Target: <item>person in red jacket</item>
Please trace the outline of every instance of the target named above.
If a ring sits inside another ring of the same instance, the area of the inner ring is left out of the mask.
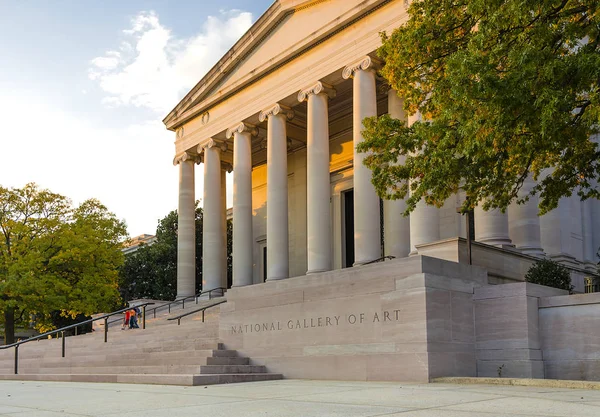
[[[124,330],[129,327],[129,324],[131,316],[131,310],[127,310],[125,313],[124,319],[122,327],[122,330]]]

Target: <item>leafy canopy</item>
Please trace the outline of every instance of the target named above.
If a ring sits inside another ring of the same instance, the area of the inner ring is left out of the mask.
[[[571,283],[571,277],[569,271],[562,265],[555,261],[548,259],[540,259],[530,267],[525,277],[525,281],[537,284],[565,290],[569,291],[571,293],[574,287]]]
[[[410,126],[405,122],[385,116],[364,120],[365,140],[359,147],[359,151],[370,153],[364,164],[373,171],[373,181],[380,196],[389,199],[405,198],[409,193],[407,215],[422,197],[429,204],[441,206],[447,198],[461,189],[466,193],[463,212],[484,201],[484,208],[506,208],[530,174],[539,182],[532,192],[540,194],[540,212],[544,213],[556,207],[559,199],[576,192],[583,198],[600,198],[595,182],[600,176],[598,145],[592,140],[598,129],[600,116],[599,95],[600,67],[600,2],[592,0],[419,0],[411,3],[408,9],[409,21],[390,35],[382,34],[383,44],[377,53],[386,61],[381,74],[405,101],[405,108],[409,114],[421,114],[423,119]],[[406,155],[405,165],[396,164],[400,155]]]
[[[134,252],[126,255],[125,262],[119,272],[119,286],[121,294],[124,300],[131,300],[139,298],[145,298],[159,300],[166,300],[175,299],[177,292],[177,241],[178,219],[177,211],[172,211],[159,221],[156,232],[156,240],[153,244],[143,245]],[[202,281],[202,242],[203,212],[201,208],[196,207],[195,219],[196,239],[196,293],[200,292]],[[231,282],[232,258],[232,221],[227,221],[227,251],[228,281]]]
[[[66,197],[39,188],[34,184],[28,184],[24,187],[9,189],[0,186],[0,310],[4,313],[0,319],[5,325],[5,339],[7,343],[14,339],[14,325],[17,320],[35,315],[38,330],[46,330],[52,327],[52,315],[59,310],[63,316],[75,317],[80,314],[88,315],[113,308],[119,299],[117,280],[118,275],[117,268],[123,263],[122,241],[126,236],[126,227],[98,201],[91,199],[74,208]]]

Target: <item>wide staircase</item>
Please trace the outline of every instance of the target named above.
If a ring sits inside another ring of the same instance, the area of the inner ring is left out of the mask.
[[[217,299],[188,303],[184,310],[180,305],[168,312],[160,312],[155,319],[149,307],[146,312],[146,329],[130,329],[122,330],[119,322],[109,325],[106,344],[104,329],[86,334],[64,338],[66,356],[62,358],[63,339],[44,339],[21,344],[18,350],[18,374],[14,374],[15,358],[15,348],[0,350],[0,380],[21,380],[134,383],[190,386],[281,379],[281,374],[268,373],[265,366],[252,364],[249,358],[239,356],[235,350],[228,350],[218,341],[219,313],[220,307],[216,304],[224,299]],[[188,310],[195,310],[204,306],[213,306],[205,311],[205,321],[202,323],[202,313],[197,313],[181,318],[181,324],[176,320],[172,320]]]

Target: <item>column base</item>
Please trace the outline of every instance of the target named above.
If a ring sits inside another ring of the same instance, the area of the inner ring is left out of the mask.
[[[513,243],[509,240],[486,239],[485,239],[483,240],[476,240],[476,242],[505,249],[511,250],[515,250],[517,249]]]
[[[310,270],[306,272],[306,275],[308,275],[327,272],[331,271],[328,269],[320,269],[318,270]]]
[[[276,281],[283,280],[288,278],[290,277],[270,277],[268,278],[267,278],[266,282]]]
[[[518,247],[516,248],[524,254],[541,258],[545,257],[545,253],[541,247],[535,247],[521,246],[523,247]]]

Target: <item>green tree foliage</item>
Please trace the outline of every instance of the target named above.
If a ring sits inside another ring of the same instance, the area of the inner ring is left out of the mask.
[[[422,197],[429,204],[441,206],[446,199],[461,188],[466,192],[463,212],[484,201],[484,208],[505,208],[516,198],[525,178],[530,174],[540,182],[533,192],[540,194],[540,213],[556,208],[559,198],[576,192],[583,198],[599,198],[600,192],[592,184],[600,175],[600,149],[591,139],[598,131],[600,112],[599,100],[600,60],[600,1],[591,0],[414,0],[408,8],[409,18],[406,24],[389,35],[383,34],[383,44],[377,53],[386,61],[381,73],[404,100],[408,114],[421,114],[422,119],[411,126],[387,116],[365,119],[365,142],[358,147],[360,151],[370,153],[364,164],[373,171],[373,181],[381,198],[404,198],[409,192],[407,215]],[[396,165],[399,155],[406,155],[406,164]]]
[[[143,298],[166,300],[175,299],[177,288],[177,238],[178,216],[177,211],[172,211],[166,216],[159,220],[156,233],[156,242],[150,245],[143,245],[136,251],[126,256],[125,262],[120,271],[120,289],[123,299],[128,300]],[[195,220],[196,234],[196,291],[200,292],[202,281],[202,238],[203,216],[202,209],[197,207]],[[228,224],[228,277],[231,277],[231,220]]]
[[[571,279],[569,271],[563,266],[557,262],[549,259],[541,259],[530,267],[525,277],[525,281],[537,284],[566,290],[572,292],[573,287],[571,284]]]
[[[87,200],[74,209],[66,197],[39,188],[34,184],[29,184],[21,189],[0,187],[0,309],[3,313],[1,319],[5,327],[5,343],[14,341],[14,323],[35,315],[37,328],[42,331],[52,328],[52,316],[57,310],[64,316],[74,318],[80,314],[88,315],[115,307],[119,300],[118,285],[118,268],[123,262],[121,243],[126,234],[126,227],[97,200]]]

